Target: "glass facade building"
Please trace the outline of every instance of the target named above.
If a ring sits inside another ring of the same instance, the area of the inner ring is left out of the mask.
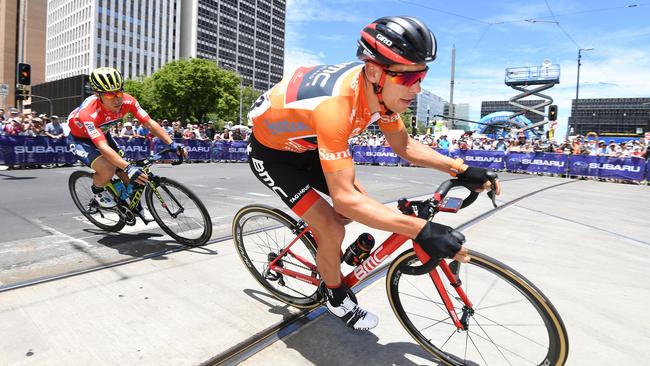
[[[235,71],[241,76],[243,85],[252,87],[258,90],[266,90],[282,79],[284,66],[284,49],[286,0],[182,0],[182,18],[181,57],[196,57],[215,60],[221,67]]]
[[[46,81],[57,80],[81,74],[88,74],[93,68],[105,66],[119,69],[127,79],[150,75],[165,64],[179,57],[180,25],[180,0],[48,0],[46,55]]]

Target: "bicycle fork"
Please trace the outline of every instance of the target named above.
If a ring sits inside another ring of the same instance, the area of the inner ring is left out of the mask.
[[[460,262],[453,260],[451,264],[446,261],[441,259],[436,267],[435,267],[428,274],[432,280],[441,299],[449,315],[458,331],[467,331],[469,327],[469,321],[474,313],[473,305],[462,287],[462,283],[458,275],[460,268]],[[457,299],[464,304],[460,318],[457,313],[449,293],[446,289],[437,267],[440,267],[445,276],[458,295]],[[415,252],[423,264],[428,261],[429,257],[419,245],[414,245]]]

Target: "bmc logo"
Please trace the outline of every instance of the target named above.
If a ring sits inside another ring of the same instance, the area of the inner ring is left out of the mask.
[[[353,273],[358,280],[362,280],[364,278],[374,270],[382,261],[389,256],[385,255],[383,257],[379,257],[382,251],[379,247],[371,256],[360,265],[356,267]]]
[[[264,169],[263,161],[253,158],[250,160],[252,160],[255,171],[260,179],[269,187],[278,194],[282,196],[286,198],[289,196],[279,187],[275,186],[275,182],[270,176],[268,172]]]
[[[392,41],[388,39],[381,34],[377,34],[376,37],[377,39],[386,45],[390,47],[391,45],[392,47]]]

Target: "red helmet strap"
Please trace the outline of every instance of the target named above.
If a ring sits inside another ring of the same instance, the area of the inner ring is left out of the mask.
[[[385,81],[386,75],[385,71],[384,73],[383,71],[380,79],[378,83],[372,83],[373,88],[373,92],[377,95],[379,104],[384,107],[386,111],[386,115],[390,116],[394,114],[394,112],[389,109],[385,104],[383,100],[383,96],[382,93]]]

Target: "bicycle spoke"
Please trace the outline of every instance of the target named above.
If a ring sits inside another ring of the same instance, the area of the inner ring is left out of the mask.
[[[466,337],[468,338],[474,347],[486,366],[488,365],[487,361],[483,355],[478,348],[478,347],[474,341],[471,337],[469,332],[468,332]],[[466,362],[466,357],[465,360]]]
[[[492,282],[481,298],[475,304],[474,303],[475,307],[479,307],[480,305],[490,293],[496,286],[497,284],[498,278],[494,278]]]
[[[529,340],[529,341],[542,347],[546,347],[545,345],[541,344],[538,342],[512,329],[510,329],[510,326],[505,326],[504,324],[498,323],[495,321],[481,314],[478,314],[478,316],[487,320],[495,324],[490,325],[492,326],[496,326],[502,328],[511,332],[525,339]],[[541,327],[545,327],[545,325],[544,324],[536,325],[534,324],[530,326]],[[475,316],[474,320],[478,326],[479,323]]]
[[[497,307],[508,305],[519,303],[523,303],[526,301],[523,299],[519,300],[514,300],[505,302],[498,304],[488,306],[484,307],[476,307],[474,308],[476,311],[494,308]]]
[[[519,358],[524,361],[528,362],[534,365],[538,364],[537,363],[533,361],[528,359],[509,348],[505,346],[496,343],[492,341],[486,333],[486,337],[483,336],[473,331],[468,332],[475,336],[482,339],[487,342],[493,344],[499,351],[503,356],[505,359],[505,355],[500,351],[502,350],[507,352]],[[485,329],[480,329],[484,332],[485,334]],[[479,328],[481,328],[480,325]]]

